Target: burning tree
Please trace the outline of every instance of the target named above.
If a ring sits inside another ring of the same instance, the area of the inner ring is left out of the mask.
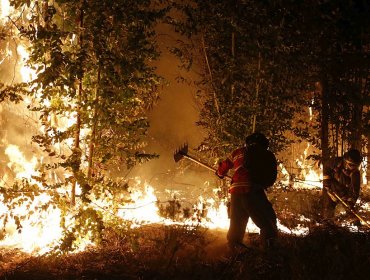
[[[34,173],[30,179],[17,182],[13,187],[1,188],[5,204],[21,193],[29,198],[18,198],[13,201],[13,207],[26,201],[29,205],[34,203],[36,197],[46,194],[51,195],[34,207],[38,209],[59,206],[62,212],[61,224],[64,229],[65,237],[62,249],[70,248],[79,234],[90,234],[91,240],[98,240],[103,226],[102,215],[87,204],[93,198],[111,197],[127,189],[127,183],[114,180],[119,171],[131,168],[135,164],[148,160],[157,156],[145,152],[146,141],[145,137],[149,124],[146,118],[146,113],[157,100],[162,79],[155,72],[155,68],[151,63],[160,56],[154,40],[155,33],[153,27],[164,15],[166,10],[160,8],[152,1],[54,1],[52,5],[47,1],[10,1],[11,6],[15,11],[2,20],[8,31],[1,29],[1,40],[13,40],[18,46],[26,46],[23,53],[30,77],[22,83],[1,85],[1,99],[13,102],[23,102],[27,104],[27,109],[40,119],[38,133],[33,136],[33,141],[39,145],[37,166],[38,172]],[[21,215],[11,211],[1,214],[5,225],[9,219],[15,219],[18,229],[22,231]],[[73,224],[67,221],[71,214],[77,222]],[[78,207],[70,213],[69,202]],[[4,11],[6,2],[1,6]],[[77,204],[76,195],[80,198]]]
[[[23,232],[50,219],[40,247],[51,243],[61,250],[80,249],[92,242],[101,242],[102,229],[107,226],[123,229],[135,226],[124,210],[137,207],[129,202],[139,200],[140,194],[123,192],[128,188],[127,181],[115,180],[122,170],[155,157],[144,150],[148,123],[146,112],[157,100],[162,79],[156,73],[152,64],[159,56],[155,42],[154,24],[165,16],[168,9],[162,7],[162,1],[64,1],[23,1],[15,0],[10,2],[16,11],[2,18],[0,32],[2,42],[16,42],[16,53],[26,60],[27,79],[17,83],[9,82],[1,84],[0,101],[25,104],[34,121],[33,157],[25,157],[17,146],[5,142],[4,154],[18,156],[9,172],[13,172],[14,184],[10,186],[2,185],[0,215],[5,228],[10,223],[15,224],[12,230]],[[326,153],[343,148],[345,144],[335,145],[339,141],[350,142],[364,132],[357,122],[358,118],[367,121],[366,115],[361,115],[365,100],[356,103],[339,84],[366,97],[368,93],[368,39],[362,31],[355,34],[355,38],[349,37],[340,24],[348,16],[343,10],[321,2],[304,1],[295,5],[286,5],[280,1],[272,1],[269,5],[260,1],[195,1],[169,1],[185,16],[171,19],[171,24],[190,40],[173,50],[181,59],[185,68],[200,70],[200,79],[196,82],[201,109],[199,125],[205,127],[209,133],[200,150],[203,156],[222,156],[244,140],[245,135],[255,130],[263,131],[272,139],[274,151],[283,151],[292,140],[289,135],[292,131]],[[222,223],[228,222],[224,205],[214,210],[215,200],[203,199],[196,211],[202,217],[206,215],[222,216]],[[174,219],[179,215],[181,206],[176,197],[166,207],[159,207]],[[146,196],[142,203],[151,207],[150,212],[155,212],[153,188],[146,186]],[[308,219],[304,217],[294,220],[289,216],[291,227],[279,225],[285,232],[293,233],[295,225],[300,231],[300,224]],[[26,162],[32,172],[14,172],[18,161]],[[308,107],[316,112],[301,120],[296,120]],[[340,137],[350,124],[355,127],[350,137]],[[353,58],[366,58],[364,64],[348,63]],[[361,16],[354,26],[362,30],[364,20]],[[351,65],[348,69],[336,72],[337,65]],[[31,220],[33,212],[39,212],[42,218]],[[301,204],[306,206],[308,197],[305,193]],[[350,110],[342,103],[350,99]],[[9,233],[5,229],[2,239]],[[306,207],[313,212],[311,204]]]

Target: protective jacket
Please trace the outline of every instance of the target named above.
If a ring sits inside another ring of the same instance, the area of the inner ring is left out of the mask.
[[[247,193],[251,191],[252,185],[250,181],[250,177],[248,171],[243,167],[244,159],[244,155],[247,148],[243,147],[233,151],[230,158],[228,158],[220,163],[217,171],[217,175],[221,177],[226,175],[230,169],[234,169],[235,171],[232,177],[231,185],[228,193]]]
[[[342,156],[337,158],[333,159],[328,162],[328,167],[330,168],[330,172],[329,188],[336,193],[350,204],[350,206],[353,206],[357,200],[359,196],[360,188],[360,172],[357,168],[351,171],[345,169],[344,162]]]

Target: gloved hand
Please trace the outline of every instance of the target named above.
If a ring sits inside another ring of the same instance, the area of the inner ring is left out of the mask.
[[[223,175],[219,175],[217,169],[216,172],[215,171],[216,176],[220,178],[221,179],[225,178],[224,177]]]
[[[348,206],[352,209],[354,208],[355,202],[352,198],[347,198],[345,202],[346,202]]]
[[[339,182],[340,180],[340,174],[341,173],[337,172],[333,174],[335,175],[333,176],[335,180]]]

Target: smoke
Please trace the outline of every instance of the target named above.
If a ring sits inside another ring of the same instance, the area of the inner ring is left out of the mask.
[[[184,40],[167,25],[162,24],[157,27],[158,39],[158,44],[162,53],[160,60],[156,63],[158,74],[165,78],[168,84],[163,89],[163,93],[158,103],[152,110],[149,115],[150,127],[148,152],[159,153],[159,158],[150,161],[134,168],[130,174],[132,176],[138,176],[146,180],[155,186],[158,191],[163,193],[165,189],[177,193],[183,193],[192,197],[209,192],[209,180],[214,180],[215,178],[211,172],[198,165],[189,163],[187,159],[183,159],[181,162],[175,163],[173,156],[175,151],[187,142],[191,153],[191,148],[196,148],[205,136],[205,132],[196,123],[199,119],[199,112],[195,97],[196,88],[186,83],[180,83],[176,81],[179,76],[184,77],[191,81],[197,78],[194,72],[187,72],[179,68],[179,60],[170,52],[170,48],[175,46],[178,40]]]
[[[155,65],[158,74],[166,80],[159,102],[148,112],[150,125],[148,136],[148,146],[145,152],[158,154],[159,158],[134,167],[133,169],[122,172],[122,176],[127,178],[138,177],[152,184],[161,194],[168,190],[175,193],[192,193],[196,190],[201,193],[208,189],[207,182],[215,176],[202,167],[186,162],[175,163],[173,156],[174,152],[186,142],[190,149],[198,146],[206,134],[196,124],[199,118],[199,112],[195,97],[196,89],[188,84],[175,81],[180,75],[190,80],[196,79],[195,74],[186,72],[178,67],[179,63],[178,59],[170,52],[170,48],[175,46],[178,39],[184,39],[174,32],[170,26],[165,24],[160,24],[157,28],[157,39],[162,55]],[[4,151],[10,143],[21,148],[26,158],[30,158],[39,152],[36,144],[32,143],[31,138],[38,132],[38,116],[32,116],[26,108],[26,104],[5,103],[0,104],[1,143],[0,150],[0,159],[3,166],[8,162],[8,158]],[[0,80],[6,84],[14,84],[21,81],[22,56],[17,51],[17,46],[13,41],[3,42],[0,46],[2,61],[0,65]]]

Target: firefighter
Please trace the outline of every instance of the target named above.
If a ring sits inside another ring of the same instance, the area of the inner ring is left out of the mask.
[[[337,194],[349,207],[353,208],[359,196],[360,190],[360,185],[361,181],[359,168],[362,161],[362,157],[360,153],[357,149],[351,149],[342,156],[330,159],[327,164],[328,168],[327,174],[324,174],[324,187],[322,193],[322,216],[324,220],[329,222],[332,221],[335,215],[335,209],[339,201],[329,193],[331,191]],[[329,192],[326,190],[329,189]]]
[[[277,236],[276,214],[265,193],[265,186],[253,179],[253,173],[259,173],[263,174],[264,178],[272,178],[268,184],[272,184],[276,180],[277,170],[277,165],[275,156],[268,150],[269,144],[269,140],[261,133],[253,133],[246,138],[246,145],[233,151],[230,157],[220,163],[216,173],[219,178],[223,178],[231,168],[235,170],[232,179],[229,191],[231,197],[229,213],[230,221],[227,237],[228,244],[232,252],[237,252],[247,247],[243,244],[243,240],[249,218],[260,228],[260,238],[262,249],[272,248]],[[252,169],[254,166],[266,166],[260,171],[261,167]],[[256,162],[253,162],[252,158],[258,158]],[[264,155],[268,155],[266,160]]]

